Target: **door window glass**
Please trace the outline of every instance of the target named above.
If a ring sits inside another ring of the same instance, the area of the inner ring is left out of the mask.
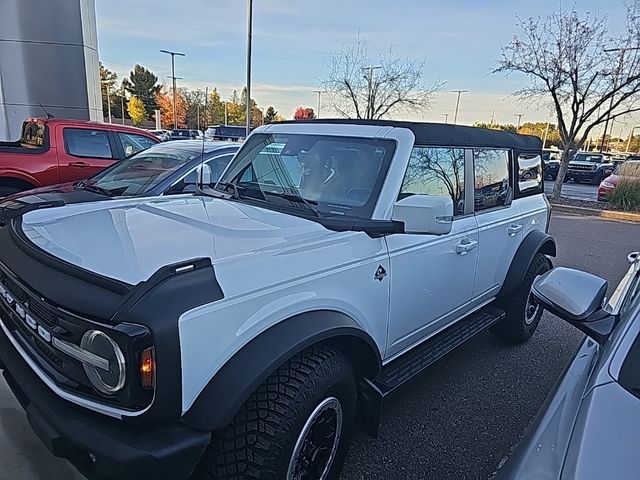
[[[454,215],[462,215],[464,211],[464,148],[439,148],[416,147],[412,152],[406,174],[402,184],[399,198],[404,198],[411,195],[422,195],[449,196],[453,200],[454,208]]]
[[[172,186],[170,190],[171,194],[195,192],[197,184],[199,184],[202,178],[202,183],[212,188],[221,176],[224,170],[233,157],[233,154],[229,154],[210,159],[204,162],[206,168],[202,169],[198,166],[190,172],[181,180]]]
[[[125,156],[128,156],[145,149],[151,147],[157,143],[148,138],[141,135],[137,135],[128,133],[118,133],[118,137],[122,145]]]
[[[542,160],[540,155],[528,154],[520,154],[518,157],[518,190],[521,195],[526,195],[542,193]]]
[[[71,155],[82,157],[101,158],[113,158],[107,132],[102,130],[66,128],[63,131],[63,137],[67,152]]]
[[[496,207],[510,205],[513,195],[510,184],[509,169],[509,156],[507,150],[487,149],[474,149],[473,153],[474,163],[474,204],[476,212],[482,210]]]

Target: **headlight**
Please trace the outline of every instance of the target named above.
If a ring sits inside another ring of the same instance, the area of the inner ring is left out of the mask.
[[[108,370],[87,363],[83,363],[84,370],[92,385],[100,392],[106,395],[113,395],[122,389],[125,383],[126,377],[126,369],[124,356],[118,345],[107,335],[101,331],[97,330],[89,330],[83,336],[81,340],[81,348],[101,358],[108,360]]]
[[[605,180],[601,184],[602,187],[609,188],[615,188],[615,185],[610,182],[609,182]]]

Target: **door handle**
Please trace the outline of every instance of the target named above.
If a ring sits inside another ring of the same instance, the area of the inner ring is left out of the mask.
[[[477,247],[478,242],[474,240],[463,239],[461,242],[456,245],[456,253],[462,256],[466,255],[466,254],[472,250]]]
[[[70,162],[67,166],[81,168],[85,168],[90,166],[90,164],[85,162]]]
[[[512,237],[514,236],[518,233],[523,229],[523,225],[521,224],[512,224],[508,227],[507,231],[508,235]]]

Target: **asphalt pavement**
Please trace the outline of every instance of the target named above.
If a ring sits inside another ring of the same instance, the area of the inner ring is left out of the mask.
[[[574,183],[571,181],[564,184],[562,190],[562,196],[566,198],[581,200],[596,201],[597,199],[597,190],[599,186],[581,183]],[[549,180],[545,181],[545,193],[550,194],[552,193],[554,182]]]
[[[504,346],[486,332],[481,334],[437,363],[398,391],[385,405],[379,437],[375,440],[359,430],[356,434],[341,479],[485,479],[491,476],[517,443],[574,353],[582,337],[579,332],[555,317],[545,314],[534,337],[522,346]],[[554,214],[550,231],[557,238],[559,252],[555,264],[583,269],[606,278],[612,290],[627,269],[626,253],[640,248],[640,224],[600,220],[594,217],[580,217]],[[52,456],[34,435],[23,411],[0,378],[0,480],[74,480],[84,478],[65,462]]]

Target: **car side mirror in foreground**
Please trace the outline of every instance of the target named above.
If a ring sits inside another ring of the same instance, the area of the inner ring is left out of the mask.
[[[603,309],[605,301],[608,284],[606,280],[591,274],[577,270],[563,267],[557,267],[536,278],[532,287],[532,293],[535,299],[544,309],[568,322],[599,343],[604,343],[612,331],[616,323],[616,317]]]
[[[397,201],[393,207],[392,220],[404,223],[404,232],[410,234],[421,234],[442,235],[447,234],[451,231],[453,219],[453,200],[449,197],[441,196],[419,195],[412,195]]]

